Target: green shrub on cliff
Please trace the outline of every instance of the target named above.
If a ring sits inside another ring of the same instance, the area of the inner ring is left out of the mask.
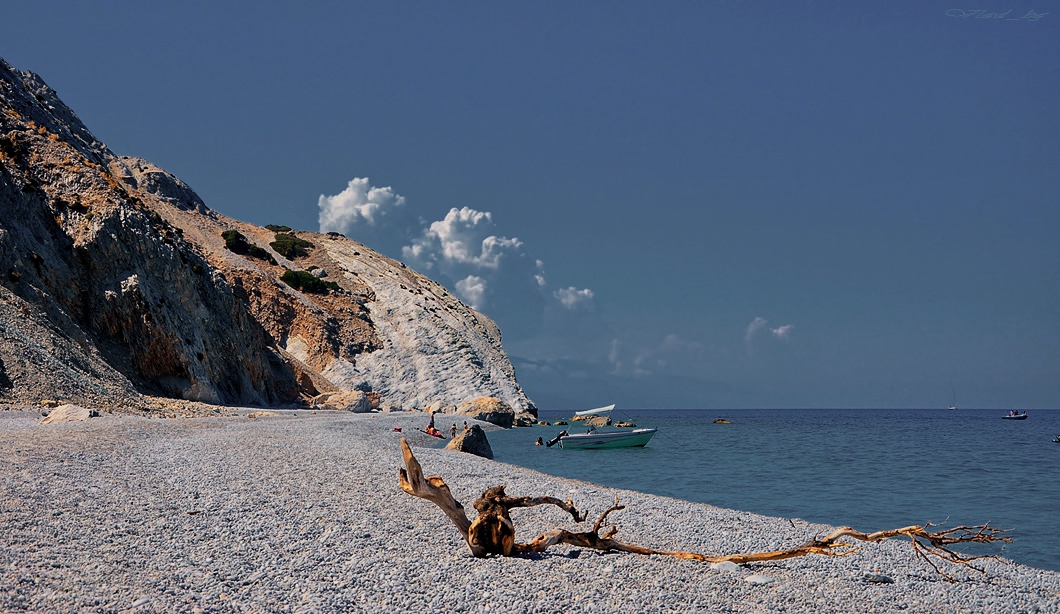
[[[329,289],[337,291],[341,288],[334,282],[325,281],[317,277],[310,272],[306,271],[294,271],[287,268],[280,279],[291,287],[306,293],[321,294],[326,294]]]
[[[246,237],[236,230],[228,230],[220,234],[225,241],[225,245],[227,249],[237,254],[250,256],[267,262],[273,265],[277,264],[272,255],[261,247],[247,241]]]
[[[285,233],[277,233],[275,236],[275,241],[269,244],[275,251],[290,260],[309,255],[307,249],[315,247],[313,243],[299,238],[293,234]]]

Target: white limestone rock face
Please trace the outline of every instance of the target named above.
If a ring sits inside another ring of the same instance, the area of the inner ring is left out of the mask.
[[[339,388],[350,389],[365,382],[386,401],[408,408],[425,408],[430,405],[457,405],[469,399],[481,397],[497,397],[519,411],[537,411],[516,381],[514,369],[502,347],[500,331],[493,321],[464,304],[439,284],[344,237],[327,236],[318,243],[337,266],[329,268],[330,276],[351,278],[370,287],[375,299],[364,304],[381,346],[356,357],[355,361],[335,359],[322,373]]]

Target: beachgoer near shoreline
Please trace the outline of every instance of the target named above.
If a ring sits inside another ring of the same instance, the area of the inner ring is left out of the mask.
[[[466,431],[467,431],[469,427],[467,422],[466,419],[463,423],[463,430]]]
[[[457,428],[455,421],[450,430],[450,434],[451,438],[456,438]]]

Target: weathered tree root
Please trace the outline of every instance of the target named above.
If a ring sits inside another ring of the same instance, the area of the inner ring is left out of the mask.
[[[959,544],[1009,542],[1011,538],[1002,535],[1006,530],[990,527],[989,523],[972,527],[961,526],[938,532],[930,532],[931,523],[866,534],[847,527],[841,527],[826,536],[786,550],[713,556],[690,552],[656,550],[614,540],[618,528],[612,524],[601,536],[600,531],[610,513],[624,509],[616,495],[615,503],[601,514],[590,531],[573,533],[559,528],[542,534],[525,544],[515,542],[515,529],[509,513],[510,509],[548,504],[557,506],[570,514],[575,522],[584,522],[586,514],[577,510],[569,499],[564,501],[551,497],[507,497],[504,485],[489,488],[473,504],[479,515],[473,522],[468,520],[464,508],[453,496],[439,475],[424,476],[422,468],[403,438],[401,444],[406,468],[399,471],[400,485],[405,492],[432,502],[446,514],[458,529],[475,557],[484,557],[493,554],[508,556],[543,552],[552,546],[562,544],[606,551],[616,551],[650,555],[654,554],[714,563],[727,561],[739,564],[780,560],[811,555],[845,556],[856,552],[859,548],[843,538],[864,542],[877,542],[896,537],[909,537],[916,557],[924,560],[939,574],[952,583],[956,580],[937,566],[935,558],[986,573],[971,563],[980,559],[998,559],[996,555],[966,555],[949,548]]]

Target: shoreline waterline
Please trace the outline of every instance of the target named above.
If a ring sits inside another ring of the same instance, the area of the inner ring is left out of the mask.
[[[765,516],[586,483],[436,448],[437,442],[412,430],[423,426],[425,414],[346,414],[287,410],[274,417],[195,418],[163,420],[110,416],[75,424],[38,425],[32,412],[0,412],[0,478],[7,493],[3,512],[9,533],[0,547],[0,610],[17,612],[56,609],[119,610],[150,603],[156,610],[219,611],[504,611],[761,611],[781,607],[825,612],[948,611],[1012,611],[1060,607],[1060,574],[1013,564],[985,561],[988,577],[959,569],[951,586],[914,557],[908,544],[895,541],[866,546],[847,558],[813,557],[753,565],[732,573],[669,557],[610,554],[560,547],[538,557],[474,559],[440,510],[399,490],[400,436],[407,436],[427,474],[441,474],[457,499],[467,505],[487,487],[504,483],[512,496],[548,495],[571,500],[593,517],[620,496],[627,508],[609,519],[619,527],[618,538],[650,547],[712,554],[789,547],[830,529],[825,525]],[[520,541],[555,527],[578,529],[562,511],[546,506],[513,511]],[[875,585],[861,579],[874,569],[895,579],[895,584]],[[754,574],[770,577],[771,583],[759,586],[746,580]]]
[[[577,429],[576,422],[566,427],[535,427],[530,435],[500,433],[493,439],[497,459],[557,475],[773,516],[801,518],[826,524],[845,524],[865,531],[931,522],[952,525],[988,523],[1009,530],[1015,541],[1005,547],[1005,556],[1036,567],[1060,571],[1060,540],[1049,520],[1060,505],[1060,476],[1054,467],[1060,446],[1050,440],[1060,429],[1060,410],[1030,410],[1030,420],[1015,422],[1000,419],[1008,410],[931,410],[627,410],[613,417],[661,429],[646,448],[578,453],[534,450],[521,441],[542,436],[547,440],[562,428]],[[570,412],[542,411],[541,420],[569,419]],[[712,424],[716,418],[730,418],[733,424]],[[991,553],[983,546],[974,552]]]

